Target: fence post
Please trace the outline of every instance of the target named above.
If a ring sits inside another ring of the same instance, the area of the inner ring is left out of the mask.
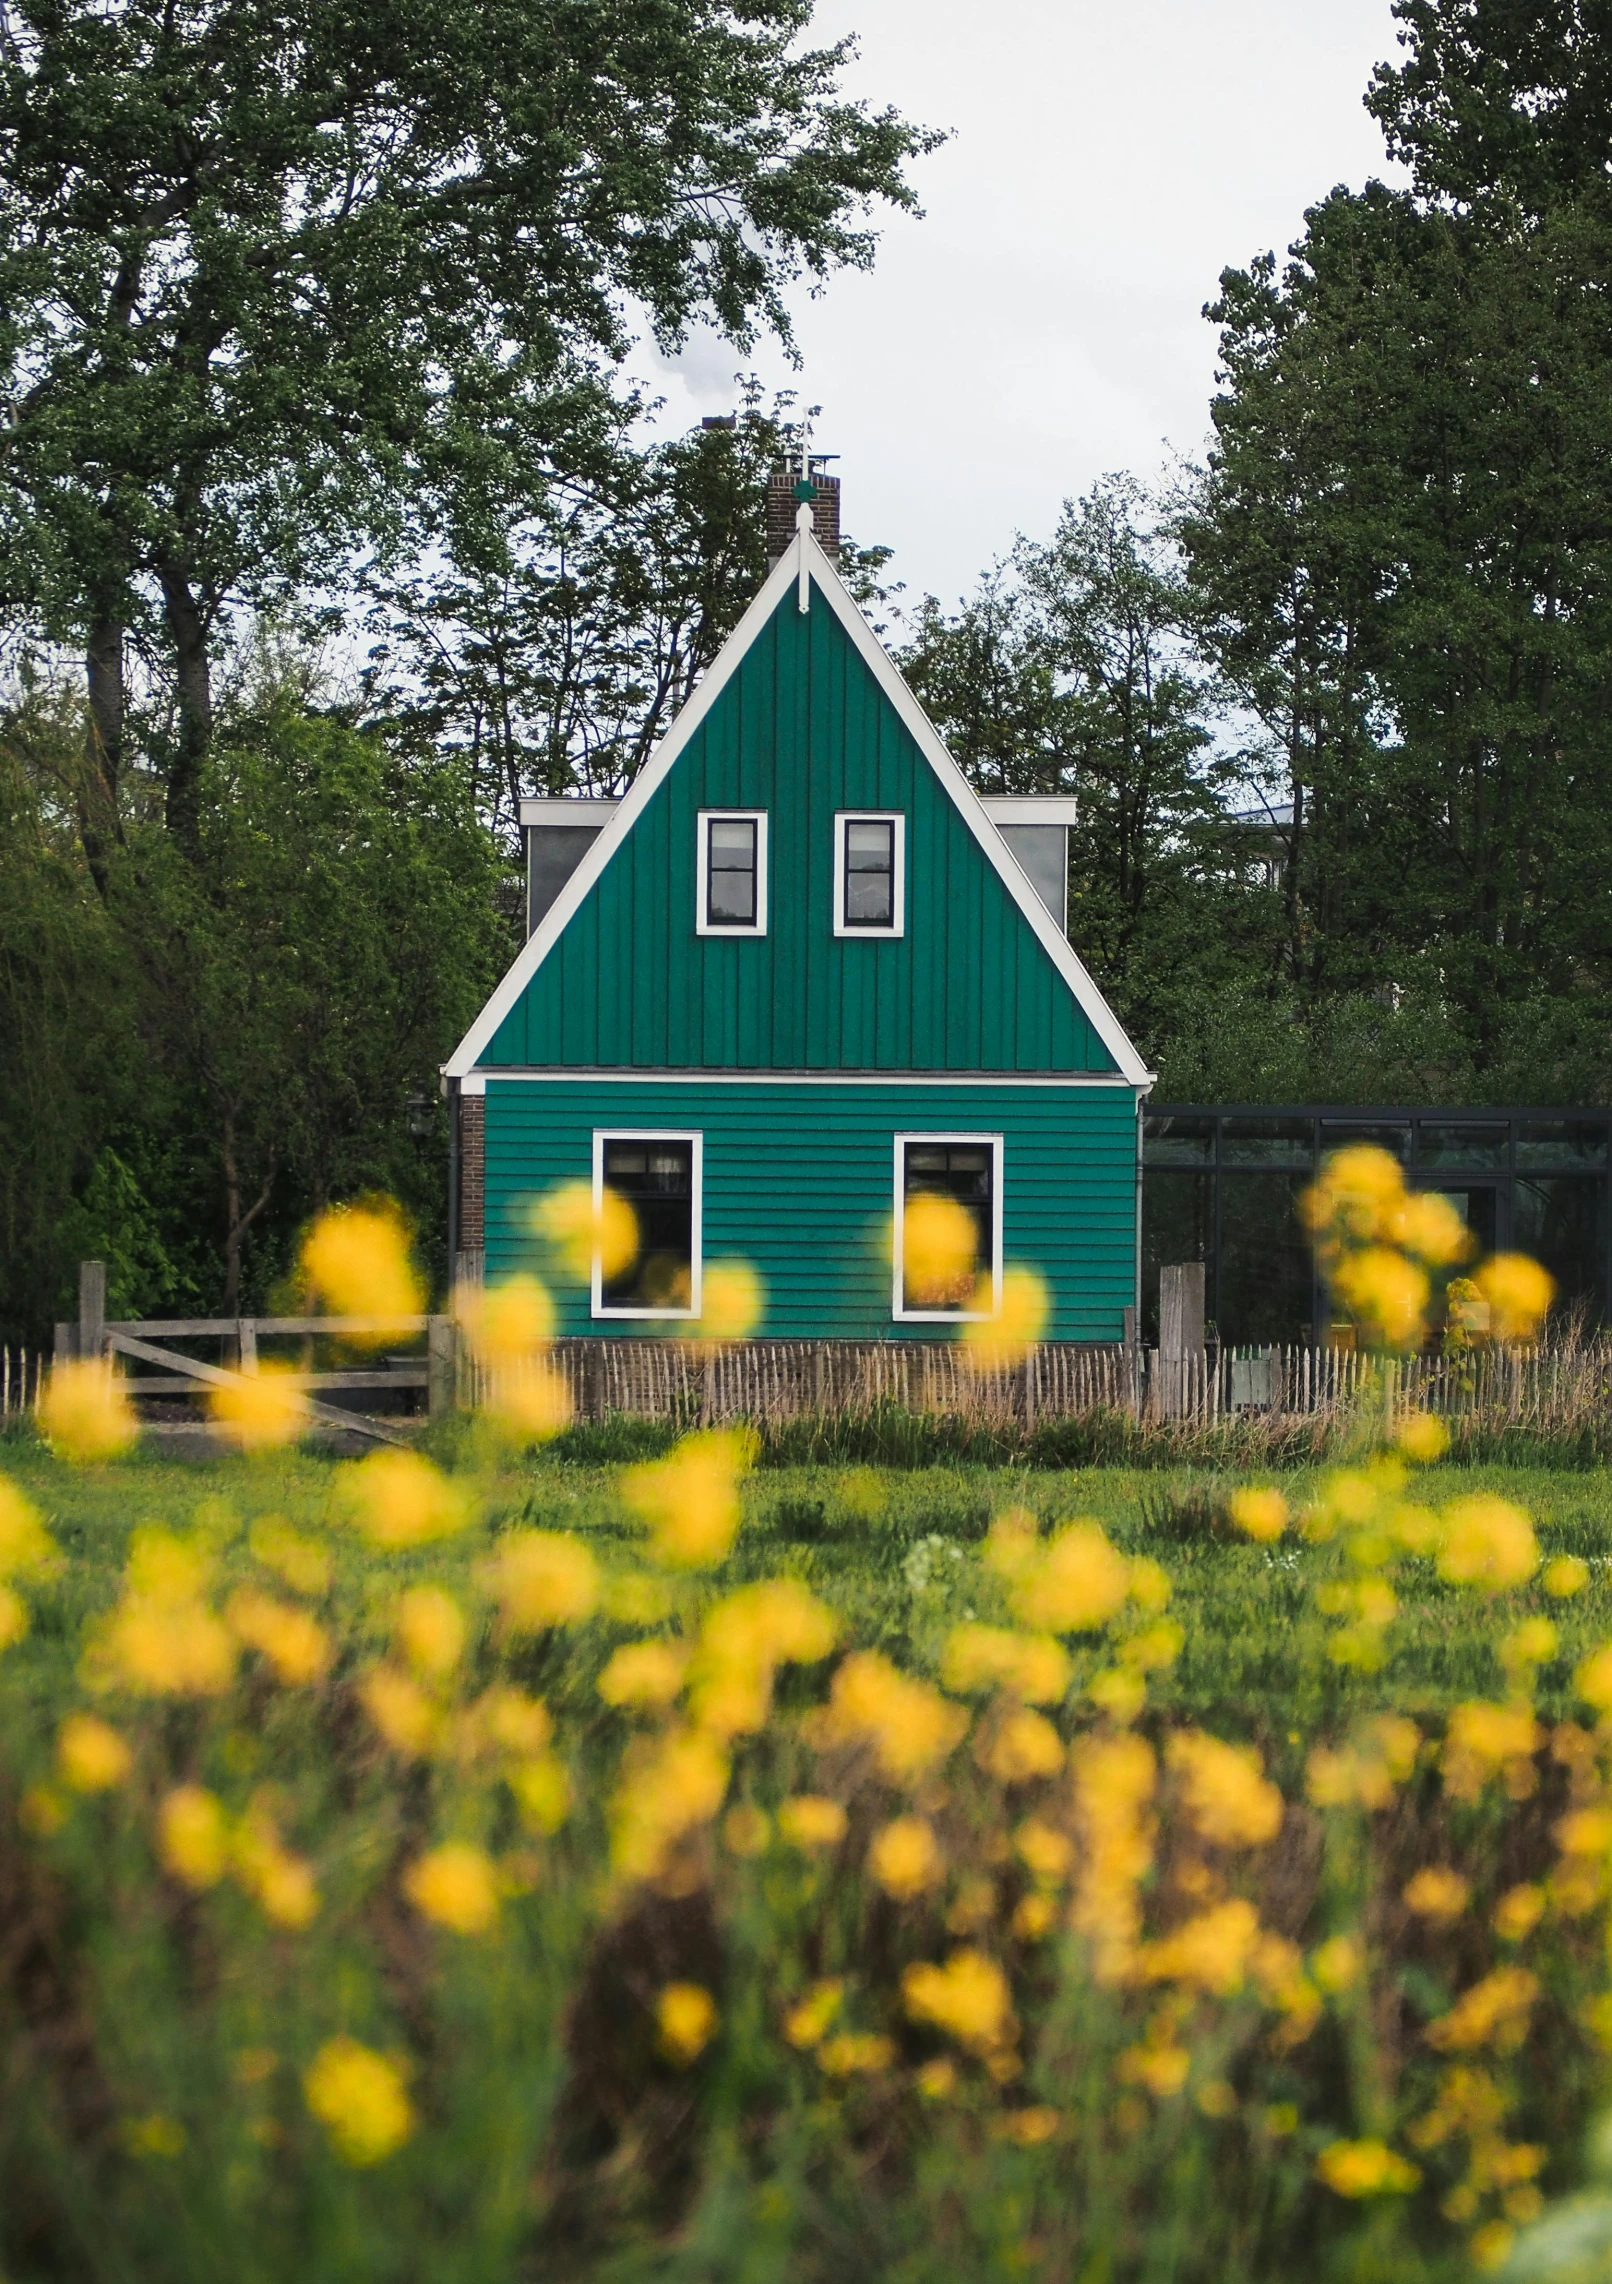
[[[1204,1349],[1205,1264],[1194,1262],[1160,1268],[1160,1416],[1180,1417],[1187,1407],[1187,1358]]]
[[[433,1315],[428,1321],[427,1342],[427,1415],[434,1420],[455,1410],[457,1394],[456,1358],[455,1354],[456,1326],[452,1315]]]
[[[98,1260],[81,1261],[79,1272],[79,1311],[77,1335],[77,1353],[81,1359],[100,1359],[104,1344],[106,1277],[105,1264]]]

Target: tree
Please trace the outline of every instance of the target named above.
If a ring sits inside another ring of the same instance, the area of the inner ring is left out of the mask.
[[[191,855],[199,849],[215,644],[232,602],[271,603],[343,576],[361,539],[387,549],[411,508],[445,526],[467,495],[597,466],[617,418],[607,379],[639,315],[667,343],[702,316],[742,342],[759,323],[788,334],[783,292],[789,277],[871,260],[870,206],[913,204],[902,168],[935,138],[838,95],[848,45],[805,49],[808,0],[398,0],[386,9],[351,0],[8,0],[0,24],[0,331],[7,419],[0,429],[0,607],[83,650],[89,697],[84,822],[97,879],[118,830],[130,642],[169,674],[175,705],[165,758],[168,821]]]

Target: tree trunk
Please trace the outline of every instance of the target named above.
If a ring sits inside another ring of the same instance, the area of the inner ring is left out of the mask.
[[[171,562],[163,564],[160,574],[167,627],[174,651],[178,705],[178,738],[168,778],[166,821],[170,832],[191,855],[197,853],[200,840],[200,770],[212,733],[213,720],[206,621],[182,566]]]
[[[243,1212],[234,1105],[228,1102],[222,1108],[221,1162],[225,1186],[226,1224],[225,1256],[226,1274],[221,1314],[228,1317],[239,1314],[242,1248],[245,1234],[269,1201],[277,1169],[277,1146],[270,1145],[265,1180],[253,1204]]]
[[[101,617],[89,629],[85,652],[88,717],[85,753],[85,777],[79,801],[80,833],[92,878],[103,902],[109,892],[109,849],[123,838],[118,799],[122,757],[125,695],[123,626],[117,618]]]

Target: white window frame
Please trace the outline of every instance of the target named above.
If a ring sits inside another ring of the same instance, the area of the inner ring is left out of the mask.
[[[730,808],[698,811],[697,816],[697,882],[696,933],[701,936],[764,937],[768,934],[769,820],[767,811]],[[756,917],[754,923],[711,922],[709,918],[710,826],[715,823],[750,822],[756,826]]]
[[[905,870],[906,814],[887,810],[854,810],[836,812],[834,822],[833,933],[840,938],[878,942],[902,938],[905,932]],[[849,925],[845,919],[846,858],[847,826],[854,822],[892,823],[895,829],[893,839],[892,921],[888,926]]]
[[[593,1131],[592,1195],[596,1217],[603,1207],[605,1145],[609,1142],[677,1142],[691,1144],[690,1306],[682,1308],[605,1304],[602,1263],[597,1248],[593,1254],[591,1280],[591,1316],[597,1320],[694,1320],[701,1316],[703,1304],[703,1132],[690,1129],[645,1129],[612,1127]]]
[[[894,1134],[893,1174],[892,1315],[894,1322],[989,1322],[1001,1313],[1003,1293],[1003,1208],[1004,1136],[1000,1133],[945,1131],[905,1131]],[[908,1144],[987,1146],[992,1152],[991,1185],[992,1305],[990,1311],[910,1308],[904,1305],[905,1154]]]

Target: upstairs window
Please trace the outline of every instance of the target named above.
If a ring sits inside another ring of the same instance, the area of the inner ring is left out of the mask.
[[[902,1321],[954,1320],[992,1315],[1000,1304],[1002,1137],[994,1135],[901,1135],[895,1137],[895,1278],[892,1314]]]
[[[899,937],[904,931],[904,881],[905,817],[895,813],[849,812],[837,815],[835,822],[835,933],[842,936]]]
[[[767,816],[761,812],[701,812],[698,821],[697,933],[708,935],[761,936],[767,932]]]
[[[596,1257],[593,1278],[593,1316],[693,1317],[700,1307],[702,1137],[696,1133],[628,1132],[594,1135],[594,1184],[596,1201],[607,1187],[631,1205],[636,1221],[638,1244],[633,1259],[607,1277]]]

